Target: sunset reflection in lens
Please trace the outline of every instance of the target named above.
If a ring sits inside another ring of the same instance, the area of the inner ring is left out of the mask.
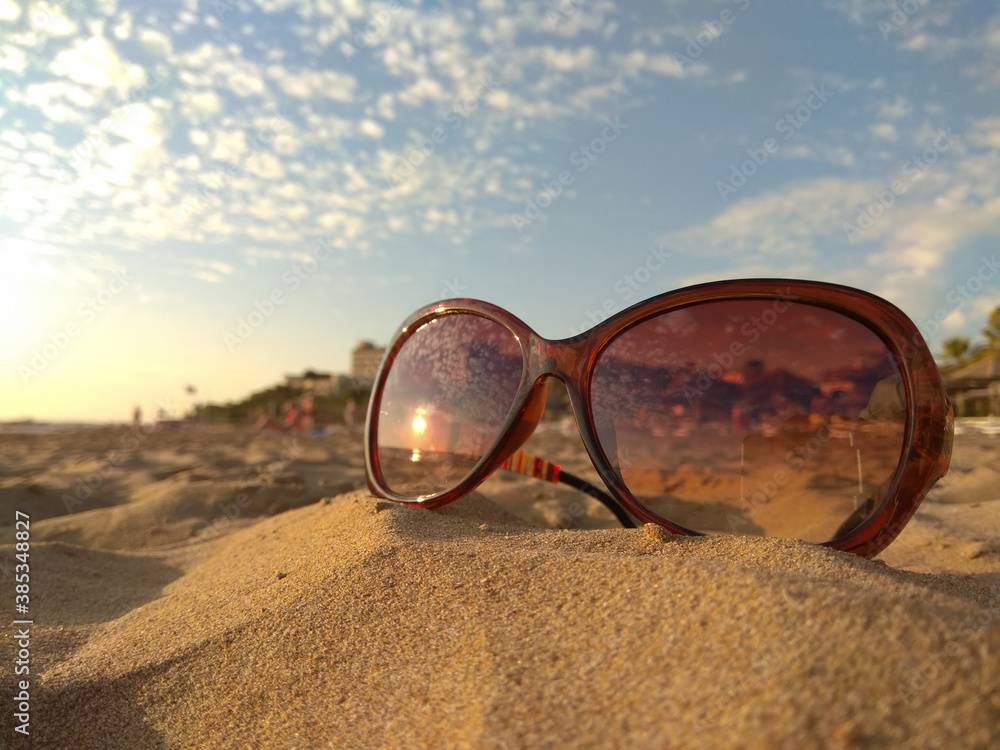
[[[612,340],[601,352],[592,377],[591,400],[599,443],[634,498],[657,515],[692,530],[790,537],[825,542],[860,525],[877,509],[900,462],[906,419],[901,376],[884,342],[865,325],[834,311],[785,299],[711,301],[664,313],[633,326]]]
[[[471,314],[448,314],[424,324],[407,339],[392,362],[378,406],[377,445],[380,466],[387,487],[399,495],[416,498],[452,489],[467,475],[495,441],[512,406],[524,371],[520,344],[512,332],[497,322]]]

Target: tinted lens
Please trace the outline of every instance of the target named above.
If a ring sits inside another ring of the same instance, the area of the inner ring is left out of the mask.
[[[693,530],[791,537],[816,542],[829,541],[863,523],[878,507],[900,463],[906,420],[906,400],[898,367],[883,341],[866,326],[842,314],[824,308],[777,299],[706,302],[656,316],[624,331],[602,351],[594,369],[591,398],[599,442],[635,499],[658,516]]]
[[[378,405],[377,450],[385,485],[395,493],[414,498],[438,493],[456,487],[493,445],[513,405],[523,372],[523,359],[519,342],[510,330],[492,320],[469,314],[447,314],[418,328],[404,343],[391,365]]]

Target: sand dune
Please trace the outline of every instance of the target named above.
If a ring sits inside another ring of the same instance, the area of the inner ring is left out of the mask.
[[[267,747],[504,748],[541,747],[997,747],[1000,736],[1000,491],[961,483],[1000,457],[996,438],[978,437],[956,445],[956,458],[977,466],[952,476],[880,560],[870,561],[801,542],[741,537],[679,538],[657,529],[585,529],[603,522],[599,510],[569,512],[560,490],[526,480],[494,480],[480,493],[440,512],[398,507],[360,492],[323,497],[357,483],[364,474],[358,437],[300,438],[293,456],[287,439],[238,433],[152,434],[104,478],[108,501],[32,524],[33,704],[31,731],[35,748]],[[29,497],[12,483],[41,482],[60,495],[106,459],[120,437],[112,433],[95,440],[49,435],[26,448],[14,436],[2,436],[5,516]],[[0,692],[14,695],[8,637],[0,665]],[[18,746],[8,713],[0,715],[0,736]],[[544,510],[528,509],[532,493],[541,493]],[[568,520],[571,530],[538,527]]]

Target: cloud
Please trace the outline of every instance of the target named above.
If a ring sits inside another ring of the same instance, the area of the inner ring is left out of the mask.
[[[86,40],[79,41],[70,48],[59,52],[50,66],[51,72],[80,84],[89,85],[104,89],[110,88],[115,89],[120,96],[127,94],[131,89],[143,84],[146,78],[145,72],[140,66],[127,63],[122,59],[113,45],[102,36],[94,36]]]
[[[244,131],[228,131],[216,130],[213,137],[213,147],[209,158],[225,162],[237,162],[247,149],[246,137]]]
[[[118,23],[114,26],[112,30],[115,37],[120,40],[126,40],[130,38],[132,33],[133,16],[130,10],[123,10],[118,18]]]
[[[246,59],[237,46],[220,47],[209,43],[204,43],[194,49],[176,53],[170,56],[169,63],[178,69],[178,77],[186,85],[205,89],[223,87],[242,98],[266,95],[267,87],[258,64]]]
[[[19,75],[23,74],[27,64],[27,57],[24,51],[17,47],[10,45],[0,45],[0,69],[11,70]]]
[[[12,89],[7,96],[13,102],[19,102],[37,109],[53,122],[86,123],[91,119],[83,110],[94,106],[97,102],[97,98],[85,88],[61,81],[50,81],[52,82],[30,84],[22,93]]]
[[[48,36],[54,36],[59,37],[76,35],[79,29],[77,23],[65,15],[63,10],[58,4],[37,1],[31,4],[30,13],[30,22],[32,27]]]
[[[281,133],[275,136],[272,145],[273,150],[278,154],[282,156],[293,156],[301,151],[303,145],[303,141],[297,134],[285,133]]]
[[[223,109],[222,99],[216,92],[208,90],[181,92],[178,98],[181,104],[181,112],[187,117],[201,119],[203,115],[218,115]]]
[[[189,140],[193,145],[201,147],[207,146],[212,141],[208,133],[199,129],[191,129],[188,134]]]
[[[360,133],[376,139],[382,138],[385,132],[384,128],[376,122],[369,119],[363,119],[359,126]]]
[[[252,154],[246,159],[245,172],[250,175],[258,176],[266,180],[277,180],[285,178],[285,170],[281,161],[272,154],[267,152],[257,152]]]
[[[551,69],[563,71],[573,71],[588,70],[596,64],[598,57],[593,47],[585,46],[575,49],[558,49],[551,46],[541,48],[541,58],[544,64]]]
[[[173,49],[172,43],[170,37],[159,31],[152,29],[144,28],[139,31],[138,38],[143,47],[156,56],[166,58],[172,53]]]
[[[424,101],[445,101],[448,97],[442,85],[435,79],[425,76],[421,76],[411,85],[397,95],[397,100],[402,103],[414,107],[420,106]]]
[[[283,91],[292,96],[303,99],[328,98],[336,101],[347,102],[353,101],[357,80],[350,75],[330,70],[293,72],[279,65],[271,65],[266,70],[267,76],[276,82]]]
[[[899,120],[910,115],[913,109],[906,98],[897,94],[893,101],[884,103],[879,106],[877,112],[877,117],[882,120]]]
[[[125,117],[119,120],[113,120],[113,132],[130,143],[138,150],[147,150],[163,144],[166,134],[166,128],[162,117],[154,107],[144,103],[138,103],[130,106]]]
[[[980,119],[974,122],[967,137],[970,144],[974,146],[996,150],[1000,150],[1000,117],[994,117]]]
[[[890,123],[877,123],[870,126],[869,130],[873,135],[882,140],[893,143],[898,140],[898,133],[895,127]]]
[[[0,0],[0,21],[12,21],[20,17],[21,10],[19,6],[11,0]]]

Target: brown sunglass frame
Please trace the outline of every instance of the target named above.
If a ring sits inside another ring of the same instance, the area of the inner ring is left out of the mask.
[[[880,506],[857,528],[822,545],[872,558],[896,538],[930,488],[948,471],[954,430],[953,415],[936,364],[916,326],[903,312],[882,298],[854,288],[823,282],[767,278],[705,283],[662,294],[636,304],[576,336],[560,340],[545,339],[511,313],[495,305],[473,299],[452,299],[428,305],[408,317],[388,346],[374,382],[365,431],[367,480],[371,493],[394,501],[423,508],[439,508],[466,496],[493,473],[528,439],[540,420],[544,409],[547,377],[555,377],[565,383],[586,450],[605,485],[620,505],[641,522],[654,523],[680,535],[702,535],[661,517],[639,504],[621,481],[597,439],[590,403],[591,376],[600,353],[619,333],[653,316],[694,304],[734,299],[789,300],[832,310],[860,322],[879,335],[898,364],[904,383],[907,411],[901,463],[890,482]],[[397,495],[387,487],[381,472],[377,447],[378,416],[384,384],[398,352],[412,334],[430,320],[455,313],[483,316],[509,329],[521,344],[523,366],[521,382],[509,413],[495,440],[469,474],[452,489],[418,499]]]

